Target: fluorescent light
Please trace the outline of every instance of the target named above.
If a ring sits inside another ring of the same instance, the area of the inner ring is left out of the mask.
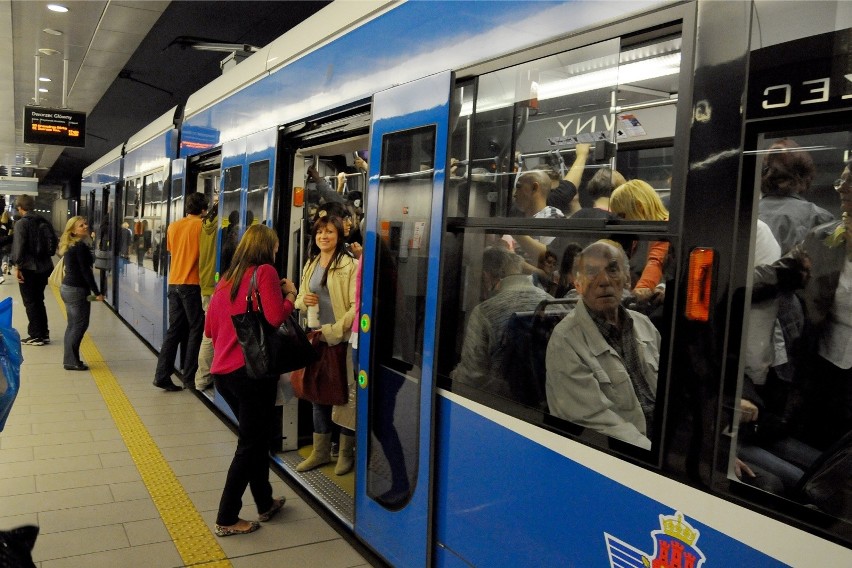
[[[42,82],[51,82],[51,79],[46,77],[39,77],[39,81]]]
[[[586,73],[579,73],[560,80],[548,82],[538,82],[538,100],[542,101],[559,97],[640,82],[644,80],[679,74],[681,54],[678,52],[624,64]],[[514,103],[515,92],[502,92],[501,96],[485,100],[481,99],[477,101],[477,111],[481,112],[506,107]],[[474,101],[467,101],[462,105],[461,116],[468,116],[472,111]]]
[[[62,5],[56,4],[48,4],[47,7],[49,10],[60,13],[65,13],[69,11],[70,10],[66,7]]]
[[[42,87],[37,90],[42,93],[46,93],[49,92],[48,89]]]
[[[49,28],[46,28],[41,31],[50,35],[59,36],[63,35],[63,32],[61,31]]]
[[[41,48],[38,50],[41,54],[50,56],[53,55],[57,55],[61,53],[57,50],[49,48]]]

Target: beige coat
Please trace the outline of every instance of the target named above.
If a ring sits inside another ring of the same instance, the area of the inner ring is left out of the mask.
[[[357,261],[348,256],[343,256],[337,268],[329,273],[327,283],[336,322],[321,326],[322,337],[330,346],[349,339],[355,314],[355,286],[357,274]],[[356,389],[352,359],[351,345],[346,351],[346,363],[349,386],[349,401],[346,405],[333,407],[332,420],[339,425],[352,430],[355,430],[356,404]],[[308,262],[303,270],[300,289],[295,302],[295,308],[305,311],[307,307],[304,303],[304,295],[312,292],[309,288],[309,282],[318,263],[319,256],[314,261]]]

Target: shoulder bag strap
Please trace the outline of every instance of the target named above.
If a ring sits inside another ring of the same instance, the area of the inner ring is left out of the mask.
[[[253,301],[252,299],[255,294],[257,294],[258,306],[258,310],[262,312],[262,307],[260,304],[260,299],[257,293],[257,283],[256,276],[258,267],[255,267],[254,271],[251,278],[249,288],[247,292],[246,301],[246,312],[253,312]]]

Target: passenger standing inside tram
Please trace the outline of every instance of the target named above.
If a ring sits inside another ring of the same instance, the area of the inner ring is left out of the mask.
[[[808,235],[802,245],[793,250],[793,256],[807,256],[810,264],[810,275],[804,287],[805,329],[803,335],[807,360],[801,371],[805,373],[806,403],[810,438],[806,441],[823,450],[852,430],[852,173],[852,160],[833,184],[840,199],[842,219],[815,227]]]
[[[610,197],[609,204],[611,211],[620,218],[633,221],[668,221],[669,214],[656,192],[649,184],[641,180],[631,180],[615,189]],[[643,251],[645,243],[637,241],[638,248],[631,256],[631,262],[635,257],[638,262],[635,270],[640,273],[638,279],[633,286],[632,293],[639,301],[652,301],[657,304],[662,302],[665,291],[665,284],[663,277],[667,264],[670,245],[665,241],[653,241],[647,245],[647,251]]]
[[[312,232],[318,252],[312,255],[303,270],[296,306],[299,310],[318,309],[320,340],[332,345],[348,342],[355,314],[355,287],[357,268],[357,261],[345,252],[343,224],[339,218],[326,214],[320,216],[314,223]],[[332,433],[332,405],[313,403],[313,449],[309,457],[296,467],[299,472],[308,471],[331,461],[330,449]],[[340,476],[351,470],[354,462],[354,432],[352,428],[342,427],[338,460],[335,473]],[[351,353],[344,352],[348,376],[352,376]]]
[[[782,255],[787,255],[795,245],[802,242],[812,228],[833,221],[835,216],[801,196],[809,192],[816,168],[812,157],[793,140],[785,138],[772,144],[763,159],[760,183],[761,198],[758,204],[759,219],[768,225],[780,246]],[[775,331],[776,359],[771,367],[768,382],[774,384],[779,395],[768,402],[779,412],[796,398],[780,394],[786,391],[793,392],[800,386],[795,380],[796,372],[796,358],[795,347],[802,335],[805,317],[801,300],[789,291],[778,295],[778,318]]]
[[[834,220],[834,216],[826,210],[805,199],[800,195],[809,191],[815,171],[815,165],[809,153],[802,151],[796,142],[785,138],[771,145],[764,157],[761,173],[761,198],[758,204],[759,219],[767,224],[781,247],[781,254],[787,254],[795,244],[800,243],[812,228]]]
[[[80,347],[84,334],[89,327],[91,308],[91,304],[88,298],[90,292],[94,294],[97,301],[103,301],[104,297],[99,290],[93,274],[93,255],[88,245],[89,229],[86,219],[80,216],[76,216],[69,219],[60,238],[58,254],[64,257],[65,272],[60,289],[60,295],[66,307],[67,317],[67,325],[64,338],[64,348],[63,365],[65,370],[84,371],[90,368],[80,359]]]
[[[169,225],[167,232],[167,248],[172,258],[169,271],[168,286],[169,324],[159,355],[153,385],[167,391],[181,391],[182,387],[175,385],[170,377],[174,369],[174,362],[180,341],[188,339],[182,363],[183,381],[186,385],[194,382],[204,322],[199,274],[199,252],[202,217],[208,210],[207,197],[202,193],[193,193],[186,198],[185,217]]]
[[[211,369],[216,388],[238,419],[238,445],[228,472],[217,515],[214,533],[221,537],[251,533],[258,529],[260,523],[240,519],[238,515],[242,507],[242,496],[248,485],[258,511],[258,522],[268,521],[280,511],[285,501],[284,497],[273,498],[269,475],[268,458],[270,434],[273,428],[278,377],[250,378],[246,372],[245,361],[231,317],[244,312],[252,276],[256,274],[256,283],[264,316],[271,325],[277,328],[293,312],[296,293],[294,284],[286,278],[279,280],[274,264],[279,244],[275,230],[259,223],[248,228],[236,249],[230,268],[224,273],[212,296],[205,324],[205,335],[212,339],[214,354]]]

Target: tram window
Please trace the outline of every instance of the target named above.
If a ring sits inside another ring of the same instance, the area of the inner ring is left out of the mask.
[[[235,218],[239,226],[241,223],[241,200],[242,178],[242,166],[234,166],[223,171],[223,191],[220,200],[224,218],[222,221],[223,227],[227,226],[226,221],[231,224]],[[239,233],[241,237],[242,229]]]
[[[170,217],[170,221],[174,221],[183,217],[183,188],[184,182],[183,178],[174,178],[172,182],[171,202]]]
[[[650,448],[654,430],[661,339],[666,330],[664,287],[673,280],[673,261],[665,258],[654,296],[642,300],[630,292],[641,278],[652,278],[647,261],[656,248],[668,255],[669,243],[616,235],[579,235],[567,233],[556,235],[534,266],[526,259],[508,249],[508,236],[480,230],[468,230],[462,235],[447,235],[444,261],[452,275],[444,286],[454,285],[460,292],[456,302],[444,301],[441,336],[448,339],[441,345],[438,363],[439,373],[452,379],[454,385],[463,385],[459,391],[503,410],[518,405],[567,420],[643,448]],[[604,284],[614,287],[607,292],[618,295],[610,307],[621,305],[630,310],[632,342],[624,335],[619,339],[601,334],[595,338],[603,345],[611,340],[630,365],[615,365],[606,353],[593,356],[582,352],[589,335],[573,337],[566,329],[554,335],[554,328],[582,302],[581,312],[572,316],[572,329],[576,329],[582,319],[595,329],[589,314],[605,314],[607,306],[600,305],[595,293],[586,292]],[[611,408],[592,411],[589,402],[605,398],[611,401]],[[610,253],[603,275],[597,262]],[[585,248],[586,260],[579,266],[577,260]],[[598,360],[599,366],[583,365],[587,360]],[[596,385],[591,376],[608,380]],[[612,264],[617,258],[626,262]]]
[[[647,182],[655,190],[666,206],[668,206],[671,189],[671,180],[674,158],[674,150],[672,146],[630,150],[619,149],[617,157],[618,170],[626,180],[640,179]]]
[[[522,211],[512,199],[520,176],[529,171],[547,172],[551,186],[545,189],[547,205],[556,209],[567,218],[582,210],[595,208],[594,199],[586,197],[586,185],[597,171],[607,166],[621,172],[625,179],[643,179],[664,196],[669,192],[680,60],[681,40],[679,36],[668,36],[638,45],[623,46],[618,38],[484,75],[455,87],[452,124],[449,214],[460,217],[530,217],[539,211]],[[615,152],[616,144],[626,145],[627,150]],[[588,219],[588,211],[583,211],[576,217]]]
[[[745,484],[808,507],[802,518],[810,519],[814,510],[835,517],[832,529],[847,536],[852,517],[852,358],[852,262],[849,214],[851,207],[849,179],[852,144],[852,114],[843,94],[849,90],[835,80],[851,73],[849,47],[852,36],[852,10],[847,2],[812,3],[755,2],[746,111],[746,130],[742,176],[743,192],[755,195],[749,250],[751,288],[747,286],[740,349],[740,368],[735,395],[726,398],[729,421],[719,444],[728,465],[727,479],[739,488]],[[782,256],[795,272],[806,258],[807,278],[794,278],[786,288],[765,287],[766,264]],[[789,21],[802,21],[801,25],[787,26]]]
[[[125,183],[124,198],[124,218],[132,220],[137,215],[138,197],[138,191],[137,186],[138,180],[134,179],[130,179]]]
[[[380,237],[376,261],[377,271],[372,331],[374,363],[370,393],[371,437],[368,452],[367,487],[369,495],[388,508],[398,508],[408,501],[416,482],[419,429],[420,380],[423,355],[423,324],[426,307],[426,289],[429,261],[429,230],[434,170],[435,126],[387,134],[383,139],[378,196],[378,222]]]
[[[443,286],[438,353],[438,377],[461,395],[535,421],[553,423],[592,442],[606,444],[598,433],[649,450],[658,436],[662,413],[658,411],[657,388],[665,379],[664,338],[669,336],[671,304],[665,289],[673,284],[676,267],[671,243],[661,236],[624,234],[622,217],[632,224],[647,221],[667,222],[669,215],[663,202],[670,188],[681,40],[667,29],[661,37],[625,44],[618,38],[469,79],[455,86],[452,106],[460,112],[451,118],[450,169],[446,207],[450,218],[443,245]],[[590,319],[585,294],[597,280],[616,284],[618,297],[603,312],[624,319],[628,313],[634,328],[607,336],[629,359],[622,367],[580,368],[589,357],[568,357],[582,342],[558,333],[552,370],[547,368],[547,354],[556,328],[565,317]],[[575,261],[586,250],[587,271],[575,274]],[[594,264],[609,255],[615,264],[610,271]],[[642,198],[641,207],[613,209],[619,202],[631,205]],[[611,204],[610,193],[630,179]],[[610,400],[608,407],[593,408],[594,401]],[[640,312],[620,312],[620,306]],[[553,195],[564,201],[554,206]]]
[[[807,259],[810,277],[790,289],[766,291],[758,272],[743,327],[742,367],[733,417],[729,478],[851,520],[852,506],[842,495],[851,491],[852,456],[842,457],[852,443],[852,388],[848,388],[852,331],[852,269],[842,231],[849,223],[841,217],[851,209],[848,186],[852,123],[838,124],[833,121],[824,128],[790,129],[756,134],[745,180],[753,185],[758,206],[750,249],[753,267],[770,264],[785,254],[792,259]]]
[[[266,203],[269,187],[269,175],[270,163],[268,159],[263,161],[254,162],[249,165],[249,183],[247,201],[247,210],[254,218],[256,222],[266,223]]]

